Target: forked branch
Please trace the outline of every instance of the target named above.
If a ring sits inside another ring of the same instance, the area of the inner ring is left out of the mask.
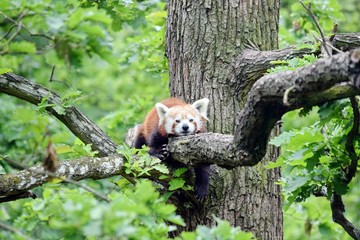
[[[352,85],[359,78],[360,70],[360,64],[357,57],[352,55],[360,54],[360,50],[356,50],[351,53],[344,53],[320,60],[310,65],[294,71],[288,71],[264,76],[255,83],[249,93],[247,102],[239,115],[234,136],[212,133],[200,134],[172,139],[169,144],[169,151],[173,159],[186,164],[195,166],[202,163],[216,164],[225,168],[232,168],[240,166],[251,166],[257,164],[264,156],[269,135],[272,128],[285,112],[305,106],[310,106],[322,103],[326,101],[358,95],[360,91]],[[75,135],[85,143],[91,143],[94,150],[98,150],[101,156],[107,156],[116,153],[117,145],[91,121],[75,107],[67,108],[63,116],[50,107],[48,111],[63,122]],[[70,179],[76,180],[87,178],[105,178],[119,173],[128,179],[132,180],[122,169],[122,156],[102,158],[96,158],[67,162],[60,162],[66,166],[71,165],[71,168],[80,168],[75,170],[54,173],[59,176],[66,176]],[[36,104],[40,103],[43,97],[50,93],[49,103],[61,104],[59,95],[52,91],[14,74],[9,73],[0,75],[0,91]],[[14,192],[27,190],[46,182],[46,178],[35,182],[31,181],[29,172],[24,170],[18,173],[22,189],[16,189],[16,186],[5,185],[5,175],[0,176],[0,194],[7,194],[14,187]],[[287,105],[283,101],[285,92],[293,87],[293,90],[287,92]],[[111,168],[97,168],[101,165],[109,167],[109,163]],[[69,177],[72,173],[76,175]]]

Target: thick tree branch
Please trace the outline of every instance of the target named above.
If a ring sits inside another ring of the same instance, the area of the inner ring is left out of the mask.
[[[341,195],[339,195],[334,192],[332,196],[331,195],[330,203],[332,212],[332,216],[334,221],[335,222],[342,226],[349,235],[355,239],[358,240],[360,239],[360,230],[355,227],[352,223],[348,221],[344,215],[345,209],[345,207],[343,203]]]
[[[37,197],[33,192],[29,191],[26,191],[16,194],[8,196],[2,197],[0,199],[0,203],[14,201],[19,199],[30,198],[36,199]]]
[[[332,41],[333,45],[337,48],[343,51],[348,51],[352,49],[360,47],[360,32],[356,32],[358,33],[351,33],[341,34],[337,34]]]
[[[86,144],[92,144],[92,149],[99,151],[99,156],[108,156],[116,153],[117,145],[97,126],[77,108],[73,106],[67,109],[64,115],[58,114],[52,107],[48,107],[46,110],[52,114],[67,126],[71,132]],[[36,105],[40,103],[42,99],[48,94],[51,95],[47,99],[50,104],[54,103],[61,107],[61,100],[59,95],[55,92],[20,76],[10,73],[6,73],[0,76],[0,91],[7,94],[12,95]]]
[[[249,92],[247,101],[243,109],[239,115],[234,137],[230,136],[210,133],[171,139],[169,146],[169,150],[173,158],[184,163],[200,164],[205,162],[229,168],[240,166],[249,166],[257,164],[264,156],[270,132],[274,125],[281,117],[284,113],[297,108],[321,104],[327,101],[358,95],[360,91],[353,86],[353,81],[356,75],[359,75],[360,67],[359,63],[355,63],[350,60],[350,53],[348,52],[320,60],[312,64],[294,71],[288,71],[264,76],[255,83]],[[288,104],[284,105],[283,98],[286,91],[291,88],[295,88],[288,95]]]
[[[253,86],[248,95],[247,101],[238,118],[238,122],[235,132],[234,144],[239,154],[243,151],[248,154],[248,162],[255,164],[264,156],[270,132],[274,125],[281,117],[286,112],[300,107],[317,105],[327,101],[344,97],[344,93],[340,92],[333,92],[332,94],[326,95],[330,89],[337,90],[338,84],[352,84],[353,79],[357,79],[359,74],[360,64],[351,60],[351,54],[357,54],[360,50],[356,50],[351,53],[349,52],[322,59],[310,65],[298,69],[294,71],[288,71],[267,75],[258,80]],[[294,87],[294,90],[290,92],[288,97],[289,105],[283,104],[283,97],[287,89]]]
[[[299,45],[294,45],[286,48],[277,50],[269,51],[259,51],[252,49],[248,49],[244,51],[234,60],[233,67],[238,70],[236,73],[236,77],[230,82],[231,86],[236,89],[240,89],[247,93],[248,91],[256,80],[263,76],[269,68],[276,66],[270,62],[281,60],[287,60],[298,57],[302,57],[307,54],[313,54],[317,55],[321,53],[320,51],[315,51],[309,48],[299,48]],[[333,39],[332,43],[335,47],[344,51],[348,51],[355,48],[360,47],[360,31],[359,33],[355,33],[337,34]],[[247,86],[238,86],[239,82],[238,79],[250,79],[244,84]]]
[[[86,157],[74,160],[66,161],[60,161],[57,169],[54,173],[54,176],[66,176],[66,178],[76,181],[89,178],[92,179],[102,179],[121,174],[123,173],[123,160],[122,156],[116,155],[100,158],[96,158]],[[48,175],[44,173],[44,169],[42,164],[37,164],[26,170],[24,170],[11,174],[0,175],[0,195],[10,195],[25,191],[36,187],[48,182]]]
[[[216,164],[226,168],[233,168],[239,166],[249,166],[257,164],[264,155],[270,131],[276,122],[286,112],[300,107],[316,105],[327,101],[356,95],[360,93],[353,85],[352,81],[359,78],[360,70],[359,62],[354,62],[351,53],[342,53],[319,61],[295,71],[288,71],[264,76],[255,83],[249,92],[247,101],[238,118],[238,122],[234,136],[210,133],[171,139],[169,146],[169,150],[173,159],[189,165],[196,165],[204,163]],[[117,147],[114,142],[75,107],[67,108],[65,115],[59,115],[51,108],[46,109],[62,121],[70,130],[84,142],[92,144],[93,149],[98,150],[102,156],[114,154]],[[121,169],[123,160],[122,156],[103,158],[87,158],[74,161],[63,161],[61,166],[55,174],[75,180],[87,178],[104,178],[118,174],[128,177]],[[50,92],[49,103],[55,103],[60,105],[60,98],[56,93],[37,84],[16,75],[8,73],[0,76],[0,91],[36,104]],[[19,192],[41,185],[47,181],[47,177],[43,175],[33,178],[37,175],[24,170],[10,176],[6,175],[0,176],[0,195]],[[288,103],[284,105],[283,98],[286,91],[288,92]],[[287,91],[290,87],[294,90]],[[39,168],[38,164],[33,168]]]

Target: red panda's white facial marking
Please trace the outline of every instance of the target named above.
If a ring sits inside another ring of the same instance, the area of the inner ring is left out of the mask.
[[[176,106],[169,108],[164,105],[160,103],[156,103],[156,107],[159,117],[159,126],[163,125],[165,130],[167,134],[173,134],[177,136],[184,136],[194,134],[198,132],[202,127],[204,119],[207,119],[206,113],[209,100],[207,99],[202,99],[197,101],[191,105],[186,105]]]
[[[190,114],[177,114],[174,120],[170,118],[166,119],[165,130],[168,133],[175,134],[173,135],[180,136],[184,136],[188,135],[195,134],[197,127],[196,123],[194,122],[194,118],[195,117]],[[171,108],[169,112],[170,114],[171,112]]]

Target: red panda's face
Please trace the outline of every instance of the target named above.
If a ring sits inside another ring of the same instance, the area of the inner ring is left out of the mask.
[[[209,100],[206,98],[199,100],[192,104],[174,106],[169,108],[164,105],[160,103],[156,103],[156,107],[159,117],[159,126],[163,125],[166,133],[168,134],[172,134],[176,136],[182,136],[191,135],[197,133],[201,130],[207,119],[206,113]]]
[[[195,134],[202,127],[203,123],[200,113],[195,110],[191,105],[186,105],[184,106],[177,106],[170,108],[166,114],[165,113],[164,124],[165,131],[169,134],[173,134],[177,136],[183,136]]]

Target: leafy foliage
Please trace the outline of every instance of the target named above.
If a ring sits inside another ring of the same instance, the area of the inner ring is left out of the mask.
[[[313,195],[325,188],[329,199],[333,191],[341,195],[347,194],[352,184],[347,184],[345,174],[350,164],[351,160],[345,146],[348,134],[353,124],[353,112],[348,99],[344,99],[321,105],[315,112],[318,114],[317,121],[308,127],[304,126],[298,129],[284,132],[270,141],[270,145],[281,146],[282,153],[275,163],[271,163],[267,166],[270,168],[281,166],[283,170],[283,177],[279,182],[283,187],[283,192],[285,199],[284,209],[288,211],[289,218],[295,213],[300,219],[305,212],[308,218],[302,220],[307,224],[317,227],[320,232],[319,236],[324,237],[335,234],[339,226],[331,222],[328,222],[331,217],[329,206],[329,201],[324,209],[329,209],[322,214],[317,206],[321,199],[314,199]],[[358,146],[359,137],[354,140],[356,155],[360,154]],[[291,207],[292,203],[298,203],[303,202],[303,204]],[[345,233],[342,238],[348,238]],[[322,204],[327,204],[323,200]],[[349,208],[354,208],[350,204]]]
[[[318,59],[317,57],[312,54],[310,55],[304,55],[304,57],[302,58],[295,58],[284,61],[272,61],[271,64],[277,64],[275,65],[281,64],[281,65],[271,68],[267,70],[268,73],[272,73],[284,71],[289,70],[294,70],[300,67],[302,67],[314,62]]]
[[[213,240],[217,239],[230,240],[246,240],[255,239],[252,233],[244,232],[242,231],[238,228],[234,228],[230,226],[229,222],[214,217],[218,225],[211,228],[204,226],[198,226],[195,232],[182,232],[181,234],[181,238],[174,238],[178,240],[180,239],[187,240]]]
[[[54,185],[45,189],[41,198],[25,202],[22,208],[10,208],[7,213],[2,214],[5,219],[12,222],[16,228],[21,229],[31,237],[41,239],[59,239],[63,238],[68,239],[92,239],[96,238],[109,239],[117,238],[124,239],[167,239],[168,232],[175,229],[174,227],[166,224],[164,219],[172,224],[185,225],[180,216],[175,214],[176,209],[173,205],[167,204],[163,198],[161,198],[155,188],[150,181],[141,181],[133,188],[127,188],[120,192],[113,191],[109,195],[111,202],[107,203],[96,199],[90,193],[77,189],[60,188]],[[3,237],[9,237],[8,232],[1,233]],[[18,217],[12,218],[17,215]]]
[[[303,1],[307,7],[309,2],[311,2],[311,8],[314,14],[317,18],[322,29],[325,35],[330,35],[332,31],[334,22],[339,24],[338,32],[344,33],[345,32],[355,32],[359,31],[359,27],[357,19],[359,19],[359,11],[359,3],[355,0],[350,0],[342,1],[332,0],[314,0],[312,1]],[[313,21],[307,12],[299,2],[298,0],[286,0],[281,1],[282,7],[279,14],[281,15],[279,32],[280,44],[284,46],[301,42],[305,40],[313,40],[313,32],[318,38],[320,35]]]
[[[166,2],[157,0],[134,1],[130,0],[116,1],[56,1],[52,0],[38,1],[17,0],[13,1],[0,1],[0,73],[14,72],[60,93],[62,101],[60,105],[54,106],[59,114],[75,104],[101,127],[112,139],[121,145],[127,129],[141,122],[147,112],[154,106],[154,102],[169,96],[168,88],[162,85],[168,81],[167,62],[164,56],[165,34]],[[110,180],[94,181],[83,181],[100,192],[109,193],[110,203],[100,201],[91,194],[65,185],[48,184],[34,190],[40,198],[33,200],[26,199],[1,205],[0,221],[5,221],[33,238],[46,239],[112,239],[116,238],[133,239],[167,239],[168,233],[174,229],[174,225],[183,225],[183,221],[175,212],[175,207],[165,202],[168,195],[161,196],[150,181],[140,181],[134,186],[124,179],[117,177]],[[316,109],[300,123],[297,112],[290,113],[284,118],[297,120],[284,122],[284,129],[296,126],[297,130],[284,133],[272,142],[282,146],[284,155],[275,164],[285,166],[283,182],[287,204],[305,200],[303,204],[290,207],[287,213],[309,218],[309,226],[316,226],[320,230],[319,237],[332,236],[338,232],[334,223],[330,222],[330,214],[316,213],[320,201],[308,197],[313,190],[325,185],[342,194],[349,190],[353,194],[347,194],[352,216],[359,208],[358,196],[360,191],[354,183],[344,186],[341,181],[342,177],[341,166],[348,163],[347,156],[341,150],[344,144],[344,136],[351,126],[351,112],[348,108],[348,103],[344,101],[321,107],[318,114]],[[28,166],[41,162],[50,137],[60,159],[70,159],[85,156],[96,156],[90,145],[85,145],[77,139],[61,124],[42,110],[49,105],[46,96],[38,106],[31,106],[9,96],[0,95],[0,174],[16,171],[3,157],[9,158]],[[280,34],[283,43],[290,44],[301,41],[313,31],[315,26],[296,0],[284,0],[283,4]],[[178,239],[251,239],[252,235],[230,227],[228,222],[216,219],[218,225],[211,228],[200,226],[193,232],[183,232]],[[327,34],[331,31],[333,20],[343,19],[337,0],[325,1],[312,1],[313,10]],[[123,149],[123,153],[128,159],[128,171],[138,176],[148,174],[153,168],[163,173],[163,178],[169,177],[165,166],[144,153],[138,163],[132,161],[133,150]],[[305,59],[293,59],[271,71],[294,69],[316,60],[315,56],[306,56]],[[178,169],[171,177],[169,190],[190,189],[181,177],[187,169]],[[340,25],[340,29],[358,29],[359,11],[343,12],[347,20],[347,26]],[[12,232],[0,231],[0,239],[23,239]],[[284,232],[303,232],[291,225],[295,221],[285,221]],[[355,0],[349,0],[340,7],[354,9],[360,6]],[[325,124],[327,128],[324,134],[319,134]],[[306,48],[319,46],[301,45]],[[307,124],[308,128],[301,128],[302,124]],[[359,216],[352,217],[359,221]]]
[[[124,146],[120,146],[118,152],[126,158],[126,162],[123,166],[127,169],[124,171],[128,174],[132,174],[134,177],[145,176],[151,176],[150,171],[155,170],[163,174],[160,178],[163,179],[172,178],[169,182],[169,186],[168,190],[173,191],[179,189],[187,190],[191,190],[194,188],[188,185],[185,185],[186,181],[183,178],[179,177],[189,169],[183,168],[177,169],[170,177],[169,170],[165,164],[161,164],[161,160],[157,158],[152,157],[146,152],[150,149],[144,145],[142,149],[133,149],[135,148],[130,149],[127,145],[122,145]],[[135,154],[140,158],[132,158]]]
[[[345,148],[345,143],[348,132],[352,126],[353,115],[348,100],[340,100],[310,109],[303,109],[290,112],[283,116],[282,134],[276,138],[271,140],[271,143],[277,146],[281,146],[282,156],[274,163],[270,163],[269,167],[282,166],[282,173],[283,177],[279,182],[283,187],[283,192],[285,200],[284,209],[286,210],[284,216],[284,235],[286,239],[322,239],[326,238],[337,239],[351,239],[341,227],[332,221],[331,212],[328,199],[314,197],[313,193],[326,186],[330,197],[332,190],[343,196],[347,212],[347,216],[352,222],[356,223],[359,201],[353,201],[353,194],[358,193],[358,177],[348,184],[344,184],[344,172],[349,163],[349,155]],[[312,34],[320,36],[310,16],[297,0],[284,0],[282,2],[279,37],[281,46],[307,41],[314,41]],[[322,29],[327,36],[331,33],[334,21],[339,24],[338,32],[355,32],[360,30],[357,21],[350,17],[359,14],[345,9],[356,9],[360,6],[355,1],[349,0],[340,2],[335,0],[329,1],[311,1],[311,8],[318,20]],[[273,72],[295,69],[313,61],[306,56],[307,59],[294,59],[284,62],[275,62],[281,65],[268,71]],[[307,43],[298,46],[315,50],[320,44],[312,46]],[[354,139],[355,148],[358,152],[358,139]],[[310,1],[304,1],[306,6]]]
[[[134,177],[143,176],[151,176],[150,171],[152,170],[156,170],[164,174],[168,174],[169,172],[168,168],[163,164],[160,164],[161,160],[160,159],[151,157],[147,152],[149,148],[143,145],[143,149],[133,149],[135,148],[130,149],[127,145],[122,145],[124,146],[120,146],[118,152],[123,155],[126,159],[126,164],[125,162],[124,167],[126,168],[125,172],[128,174],[132,174]],[[138,159],[134,159],[133,157],[135,154],[139,157]]]

